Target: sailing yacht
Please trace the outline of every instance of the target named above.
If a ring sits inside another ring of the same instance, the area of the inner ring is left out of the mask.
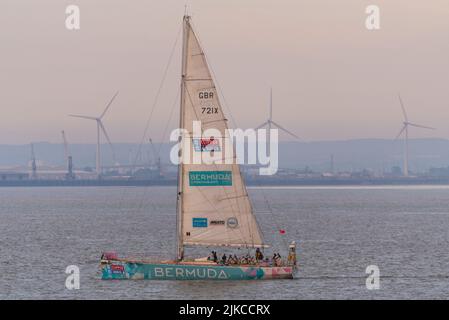
[[[177,259],[165,261],[135,260],[118,258],[114,253],[103,253],[100,265],[103,279],[143,279],[166,280],[220,280],[292,279],[296,269],[296,246],[294,241],[289,246],[288,260],[283,261],[279,259],[274,262],[247,259],[235,260],[230,263],[222,263],[206,258],[186,258],[184,252],[184,248],[197,246],[210,247],[233,247],[249,249],[269,247],[264,242],[259,226],[254,215],[250,200],[238,165],[235,160],[230,163],[190,164],[180,161],[178,169],[177,207]],[[191,25],[190,16],[185,15],[183,19],[183,37],[180,116],[180,128],[184,129],[181,139],[191,141],[190,150],[180,150],[192,153],[211,152],[216,156],[222,154],[224,159],[224,144],[220,146],[220,139],[198,137],[194,136],[194,122],[201,121],[201,130],[205,131],[212,128],[218,130],[223,140],[230,139],[226,120],[218,98],[217,91],[202,49]]]

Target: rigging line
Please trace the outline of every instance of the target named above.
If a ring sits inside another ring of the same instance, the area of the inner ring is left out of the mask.
[[[176,48],[182,28],[180,27],[174,43],[166,66],[163,75],[163,77],[158,88],[149,116],[147,120],[143,136],[142,137],[135,160],[134,165],[136,163],[146,136],[151,122],[154,111],[159,99],[160,94],[164,85],[166,77],[168,73],[168,70],[171,64],[172,59]]]
[[[265,192],[262,192],[264,199],[265,202],[268,208],[269,212],[271,215],[278,231],[278,233],[281,229],[277,221],[274,217],[273,210],[272,212],[272,207],[269,202],[266,196]],[[285,237],[281,237],[281,239],[284,245],[284,248],[288,247],[286,246],[288,245],[286,239],[285,241]]]
[[[219,90],[217,90],[223,99],[223,104],[227,110],[228,112],[234,127],[237,128],[238,128],[237,123],[233,115],[225,97],[222,89],[220,83],[216,80],[215,81]],[[216,79],[215,73],[214,69],[211,67],[209,68],[211,69],[214,79]]]
[[[271,216],[273,221],[276,226],[278,233],[280,229],[280,228],[278,223],[275,217],[273,212],[272,207],[269,202],[265,191],[264,188],[261,188],[263,198],[268,208],[270,215]],[[281,237],[282,242],[284,243],[284,247],[287,247],[287,242],[285,239],[285,237]],[[257,186],[260,187],[261,187],[261,183],[260,182],[256,182]],[[271,150],[270,153],[271,155]],[[243,177],[242,178],[243,180]],[[259,228],[260,230],[260,227]]]
[[[161,142],[159,145],[158,152],[158,156],[160,156],[162,145],[164,140],[165,140],[168,128],[170,123],[176,106],[178,102],[179,96],[180,98],[180,93],[181,89],[179,88],[174,102],[171,109],[169,116],[169,118],[164,129]]]
[[[177,33],[176,38],[172,47],[167,64],[164,70],[163,76],[155,96],[150,113],[147,119],[144,131],[135,157],[130,169],[132,172],[135,167],[138,159],[141,153],[143,143],[144,143],[154,111],[156,106],[166,78],[168,71],[170,65],[180,36],[182,28],[182,24],[181,24]],[[127,189],[125,188],[122,194],[121,198],[119,202],[119,209],[122,214],[123,210],[122,206],[125,195]]]
[[[171,120],[172,115],[176,105],[177,105],[179,94],[180,96],[180,88],[177,93],[176,98],[173,103],[171,109],[170,115],[166,125],[162,139],[163,139],[162,142],[165,138],[165,135],[169,124]],[[137,211],[140,212],[140,211],[143,207],[144,203],[144,197],[143,195],[140,199],[138,209]],[[157,159],[159,157],[161,150],[162,143],[159,144],[159,149],[157,155],[155,155]],[[144,189],[143,194],[144,196],[145,194],[145,193],[148,189],[148,187]]]

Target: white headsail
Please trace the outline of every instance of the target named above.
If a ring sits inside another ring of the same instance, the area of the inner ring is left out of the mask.
[[[224,149],[223,141],[230,139],[227,130],[227,122],[219,101],[217,91],[205,58],[204,53],[191,26],[189,16],[184,16],[183,59],[181,91],[181,127],[188,132],[182,139],[190,139],[190,155],[208,152],[214,154],[214,158],[222,156],[223,164],[181,164],[179,169],[178,222],[178,258],[182,258],[182,249],[184,245],[259,247],[264,246],[262,236],[255,218],[245,185],[242,179],[239,166],[234,160],[232,164],[224,164]],[[199,137],[193,136],[193,121],[201,121],[201,127],[202,131],[213,128],[218,130],[222,137]]]

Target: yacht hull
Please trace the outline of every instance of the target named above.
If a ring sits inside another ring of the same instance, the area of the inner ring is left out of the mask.
[[[279,267],[263,266],[235,266],[213,265],[211,264],[203,265],[187,263],[152,263],[138,262],[116,261],[105,261],[101,263],[102,280],[124,280],[128,279],[133,280],[257,280],[280,279],[292,279],[295,269],[290,266]]]

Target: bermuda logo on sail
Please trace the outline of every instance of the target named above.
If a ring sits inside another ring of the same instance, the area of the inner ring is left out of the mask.
[[[263,249],[269,247],[264,241],[251,204],[245,184],[240,173],[241,148],[248,137],[256,138],[264,143],[257,145],[259,162],[267,167],[261,167],[261,174],[273,174],[277,169],[277,145],[270,140],[270,158],[266,154],[266,131],[261,132],[228,129],[226,118],[221,107],[216,88],[204,56],[203,51],[191,26],[189,16],[183,16],[183,42],[180,115],[181,128],[172,134],[171,140],[180,141],[172,150],[170,156],[178,166],[178,182],[177,193],[173,195],[177,200],[177,253],[175,258],[166,260],[132,259],[123,259],[112,253],[103,253],[100,266],[103,279],[146,279],[169,280],[251,280],[292,278],[296,268],[296,246],[293,241],[287,249],[286,259],[282,259],[278,253],[274,254],[272,260],[262,255],[272,256]],[[209,257],[191,257],[186,254],[191,247],[215,248]],[[235,248],[244,248],[248,254],[237,256]],[[255,161],[255,152],[248,152],[249,161]],[[270,132],[270,136],[274,135],[277,143],[277,131]],[[216,250],[221,250],[219,256]]]
[[[232,171],[189,171],[189,185],[192,186],[232,186]]]

